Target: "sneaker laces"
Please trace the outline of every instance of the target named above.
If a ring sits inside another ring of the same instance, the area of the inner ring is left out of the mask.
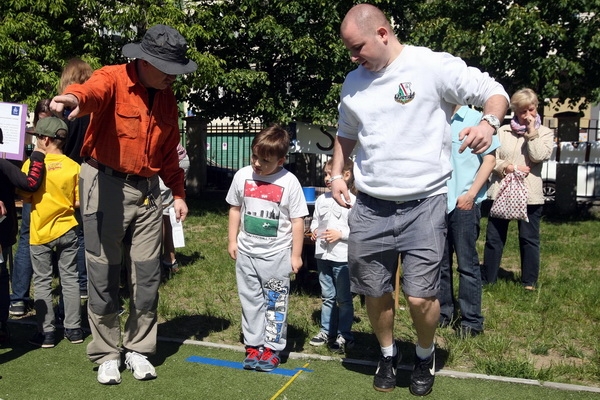
[[[265,347],[265,349],[264,349],[260,359],[262,361],[269,361],[274,362],[271,360],[277,359],[278,362],[279,360],[279,359],[278,355],[269,348]]]
[[[117,360],[106,360],[102,365],[104,366],[104,370],[109,370],[114,369],[118,370],[119,368],[119,361]]]
[[[129,352],[126,357],[126,361],[125,363],[127,367],[131,370],[135,369],[141,372],[151,372],[152,367],[149,361],[147,361],[147,357],[143,355],[136,352]]]
[[[254,358],[258,359],[260,355],[260,351],[258,348],[252,347],[247,347],[246,350],[246,357],[254,359]]]

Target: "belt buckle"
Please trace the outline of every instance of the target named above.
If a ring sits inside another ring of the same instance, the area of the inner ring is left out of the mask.
[[[408,201],[395,201],[396,206],[397,205],[400,205],[405,203]]]
[[[128,180],[132,180],[134,179],[129,179],[134,176],[136,175],[130,174],[125,174],[125,178],[123,179]]]

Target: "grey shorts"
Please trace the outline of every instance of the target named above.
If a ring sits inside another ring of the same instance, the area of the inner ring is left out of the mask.
[[[399,254],[402,262],[402,288],[406,296],[423,298],[437,296],[439,286],[440,266],[443,254],[447,231],[446,222],[446,194],[400,203],[375,198],[360,192],[349,216],[350,233],[348,243],[348,258],[352,292],[372,297],[378,297],[394,291],[394,278],[397,270]]]

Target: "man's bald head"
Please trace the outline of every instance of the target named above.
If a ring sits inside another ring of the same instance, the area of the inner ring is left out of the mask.
[[[373,33],[380,27],[386,28],[389,32],[393,32],[390,23],[382,11],[376,7],[370,4],[358,4],[350,9],[347,13],[342,22],[340,30],[342,32],[350,25],[355,25],[361,32],[365,33],[369,32]]]

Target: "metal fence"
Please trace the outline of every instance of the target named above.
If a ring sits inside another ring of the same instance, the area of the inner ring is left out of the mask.
[[[242,167],[250,164],[251,150],[251,143],[254,137],[263,127],[260,123],[245,125],[233,123],[215,123],[207,125],[206,151],[207,157],[207,188],[227,189],[236,171]],[[591,122],[586,131],[588,142],[574,142],[572,147],[580,150],[581,155],[578,159],[568,160],[572,155],[568,156],[564,149],[556,155],[556,149],[550,160],[545,162],[542,172],[547,198],[553,197],[556,186],[556,169],[557,163],[568,163],[579,164],[577,176],[577,196],[579,200],[591,199],[600,197],[600,165],[598,159],[594,157],[596,145],[600,143],[594,140],[598,138],[598,129],[597,124]],[[290,153],[285,167],[296,175],[303,186],[323,186],[323,166],[329,156],[317,154]],[[182,143],[186,142],[185,134],[182,130]]]
[[[220,123],[215,123],[207,125],[206,151],[207,157],[207,187],[227,190],[235,172],[242,167],[250,164],[251,152],[251,144],[254,137],[264,126],[259,123],[247,125]],[[288,157],[285,167],[297,176],[303,186],[323,186],[323,165],[327,157],[319,154],[311,154],[291,153]]]

